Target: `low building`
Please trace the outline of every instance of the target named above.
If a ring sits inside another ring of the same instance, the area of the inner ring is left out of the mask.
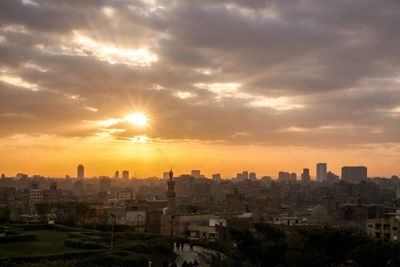
[[[367,222],[367,232],[370,237],[383,240],[388,241],[390,240],[395,241],[399,240],[400,236],[400,221],[394,218],[376,218],[374,219],[369,219]]]

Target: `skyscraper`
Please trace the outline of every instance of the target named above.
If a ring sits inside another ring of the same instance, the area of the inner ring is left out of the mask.
[[[310,182],[311,178],[309,173],[309,169],[308,168],[304,168],[302,173],[301,176],[301,181],[302,183],[306,183]]]
[[[81,180],[84,179],[84,167],[81,163],[79,166],[78,164],[77,171],[77,178]]]
[[[115,171],[115,175],[114,176],[115,178],[119,178],[119,171]]]
[[[327,163],[317,163],[316,166],[316,181],[319,182],[326,182],[327,178]]]

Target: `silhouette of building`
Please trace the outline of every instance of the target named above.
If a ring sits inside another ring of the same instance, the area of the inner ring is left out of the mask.
[[[79,166],[78,164],[77,171],[77,178],[81,180],[84,179],[84,167],[81,163]]]
[[[212,174],[212,180],[217,182],[221,181],[221,177],[220,173],[215,173],[217,174]]]
[[[249,179],[253,181],[257,180],[256,179],[256,173],[254,172],[250,172],[249,175]]]
[[[327,174],[327,180],[325,180],[329,183],[334,183],[339,181],[339,176],[330,171]]]
[[[319,182],[326,182],[327,178],[327,164],[325,163],[317,163],[316,166],[316,181]]]
[[[122,173],[122,178],[128,180],[129,178],[129,171],[128,170],[124,170]]]
[[[359,183],[367,180],[367,168],[363,166],[344,166],[346,167],[342,167],[342,171],[341,176],[342,180],[343,180],[350,183]]]
[[[302,173],[301,176],[301,182],[303,183],[307,183],[311,181],[311,179],[310,175],[309,170],[308,168],[304,168]]]
[[[119,171],[115,171],[115,175],[114,176],[115,178],[119,178]]]
[[[278,181],[286,181],[284,182],[290,181],[290,173],[288,172],[280,171],[278,174]]]
[[[297,174],[293,172],[294,173],[290,173],[290,182],[296,182],[297,180]]]
[[[174,190],[175,185],[175,181],[173,179],[173,174],[172,169],[169,173],[169,179],[167,182],[168,189],[167,194],[167,214],[174,214],[176,211],[176,205],[175,200],[176,194]]]
[[[192,170],[191,172],[191,176],[195,178],[196,179],[201,178],[201,171],[199,170]]]

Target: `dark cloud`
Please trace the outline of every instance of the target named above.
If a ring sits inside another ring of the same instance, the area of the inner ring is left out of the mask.
[[[36,0],[29,4],[14,0],[0,1],[0,98],[0,135],[7,136],[18,133],[39,133],[72,136],[85,136],[107,131],[122,141],[137,134],[146,134],[154,138],[215,140],[238,143],[323,146],[374,143],[400,143],[400,115],[393,111],[400,105],[400,10],[398,1],[289,1],[130,1],[60,1]],[[123,61],[110,62],[106,52],[116,48],[121,51],[143,49],[156,55],[159,59],[145,67]],[[146,130],[139,130],[124,121],[108,127],[95,127],[97,121],[123,117],[137,110],[145,110],[152,118],[152,125]],[[213,85],[238,83],[234,92],[217,92]],[[35,84],[39,90],[32,91],[15,82],[16,77],[28,84]],[[89,46],[76,41],[79,34],[91,42]],[[180,98],[178,92],[190,93],[188,98]],[[255,101],[266,106],[255,106]],[[100,50],[103,45],[110,50]]]

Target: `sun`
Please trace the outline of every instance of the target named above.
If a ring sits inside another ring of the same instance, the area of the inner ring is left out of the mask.
[[[142,113],[133,113],[135,114],[130,114],[125,117],[124,119],[139,127],[146,127],[148,124],[148,118]]]

